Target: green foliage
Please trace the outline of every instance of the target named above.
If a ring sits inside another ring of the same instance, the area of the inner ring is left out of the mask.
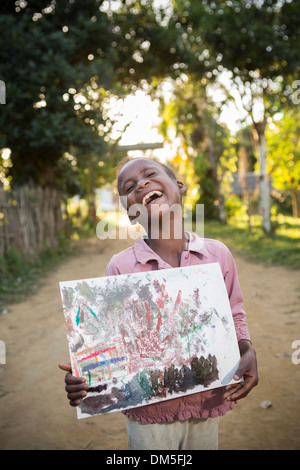
[[[84,90],[91,81],[96,69],[101,76],[102,82],[109,82],[112,72],[98,55],[92,65],[84,51],[95,52],[96,43],[91,39],[96,32],[90,17],[98,10],[96,2],[87,1],[83,10],[78,7],[78,1],[71,4],[65,0],[55,4],[55,10],[48,5],[49,13],[41,13],[42,7],[41,2],[27,2],[27,6],[17,12],[12,6],[8,12],[8,5],[1,6],[0,24],[2,32],[0,54],[1,66],[1,77],[6,84],[7,103],[0,117],[1,128],[0,139],[0,147],[9,147],[12,151],[12,166],[9,171],[15,184],[23,184],[29,179],[41,185],[55,184],[55,171],[57,163],[71,146],[96,150],[99,139],[94,128],[85,121],[93,118],[96,123],[102,120],[98,113],[99,104],[90,109],[81,105],[75,111],[76,94]],[[107,30],[107,16],[103,15],[97,25],[97,35]],[[78,42],[79,27],[86,31]],[[68,32],[62,31],[63,25],[68,25]],[[70,90],[76,91],[71,95]]]
[[[204,204],[205,218],[210,219],[217,219],[218,217],[217,209],[215,203],[216,199],[216,195],[215,188],[213,182],[212,171],[210,167],[209,163],[203,154],[199,154],[195,160],[195,171],[198,177],[199,187],[199,198],[196,202],[196,204]]]
[[[268,159],[269,171],[272,177],[272,181],[275,188],[280,191],[280,199],[290,200],[290,205],[293,198],[296,198],[297,192],[300,188],[300,117],[298,108],[295,107],[286,111],[280,120],[272,122],[267,131]],[[294,216],[300,216],[295,213]]]
[[[10,148],[12,165],[7,171],[7,175],[12,177],[12,184],[21,185],[30,180],[37,184],[62,186],[70,194],[77,190],[79,185],[85,192],[89,192],[88,188],[83,188],[82,181],[76,181],[76,173],[64,159],[65,153],[76,154],[78,174],[86,165],[86,155],[105,161],[106,166],[112,168],[115,162],[107,157],[108,143],[104,136],[99,136],[99,128],[107,119],[103,114],[102,105],[109,89],[121,94],[127,93],[143,79],[154,81],[159,77],[171,73],[174,62],[184,55],[176,43],[175,31],[163,25],[163,12],[159,17],[148,0],[142,4],[138,2],[120,3],[119,9],[105,9],[100,0],[73,1],[65,0],[50,2],[29,0],[25,2],[2,1],[0,9],[1,46],[0,50],[1,78],[6,84],[6,104],[0,116],[0,148]],[[111,177],[111,171],[105,172],[102,166],[102,179]],[[93,165],[94,174],[97,166]]]
[[[228,216],[228,219],[235,217],[239,218],[240,217],[245,218],[246,213],[247,209],[243,200],[243,199],[235,195],[231,195],[230,197],[226,198],[225,202],[226,212]]]
[[[215,2],[207,0],[200,2],[191,2],[181,1],[175,2],[179,15],[186,11],[184,24],[190,28],[194,43],[199,32],[201,41],[209,47],[206,60],[212,66],[218,67],[218,62],[223,67],[241,76],[243,82],[257,80],[257,71],[262,78],[271,79],[280,75],[292,74],[299,68],[299,51],[295,51],[295,44],[299,42],[300,21],[298,13],[300,4],[298,0],[292,2],[288,1],[273,1],[269,0],[255,1],[234,0],[230,1],[221,1]]]
[[[171,129],[180,138],[184,141],[186,152],[186,167],[193,166],[193,176],[198,188],[198,198],[194,201],[205,205],[205,218],[219,218],[218,204],[220,204],[220,188],[224,197],[230,190],[229,174],[236,172],[236,165],[238,145],[225,125],[218,123],[219,108],[208,95],[207,88],[208,83],[206,79],[198,80],[193,76],[186,76],[181,80],[176,79],[173,97],[168,103],[162,103],[162,129],[166,138],[172,139]],[[172,159],[175,164],[178,157]]]
[[[12,303],[21,301],[36,290],[40,285],[42,277],[47,271],[56,266],[70,255],[73,254],[72,246],[66,243],[62,236],[59,245],[54,251],[47,248],[44,249],[38,259],[31,259],[22,257],[16,250],[10,249],[6,256],[0,258],[0,308],[6,307]]]
[[[225,226],[216,221],[205,220],[205,237],[218,239],[223,242],[236,254],[240,255],[253,262],[271,266],[271,265],[282,266],[293,269],[300,269],[300,219],[284,216],[281,214],[273,218],[272,223],[277,225],[276,233],[273,233],[267,236],[261,228],[258,216],[252,216],[252,224],[251,233],[249,233],[247,217],[240,214],[230,218]]]
[[[201,2],[191,2],[180,0],[174,3],[178,21],[181,17],[181,28],[185,30],[185,36],[195,53],[195,59],[203,61],[207,68],[206,76],[214,80],[224,69],[230,73],[231,86],[226,89],[227,96],[234,100],[233,89],[240,97],[240,102],[246,112],[245,116],[252,119],[255,142],[259,156],[259,169],[262,176],[260,183],[260,204],[264,229],[268,234],[272,229],[270,219],[270,193],[266,170],[265,130],[267,119],[293,101],[292,81],[298,78],[300,58],[299,48],[294,48],[300,38],[300,19],[298,14],[300,1],[274,1],[270,0],[254,1],[237,0],[216,2],[208,0]],[[189,70],[197,74],[197,60],[190,62]],[[195,43],[201,47],[197,56]]]

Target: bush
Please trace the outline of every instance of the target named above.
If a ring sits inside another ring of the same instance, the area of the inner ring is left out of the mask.
[[[65,240],[61,240],[56,249],[45,248],[37,259],[33,259],[25,258],[14,249],[10,249],[6,255],[0,257],[0,308],[7,307],[9,304],[21,301],[30,293],[34,292],[39,285],[42,275],[47,271],[55,266],[72,253],[72,249],[71,245],[67,244]]]

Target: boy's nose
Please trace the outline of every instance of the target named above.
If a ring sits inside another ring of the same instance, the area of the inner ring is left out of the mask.
[[[143,179],[140,181],[139,182],[136,188],[136,189],[138,192],[142,190],[148,183],[149,185],[149,181],[147,179]]]

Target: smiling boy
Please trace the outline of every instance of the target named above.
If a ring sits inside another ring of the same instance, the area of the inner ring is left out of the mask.
[[[126,198],[127,206],[127,211],[132,222],[135,218],[133,208],[140,212],[136,219],[143,225],[148,235],[144,240],[151,249],[172,267],[179,267],[181,254],[185,249],[189,239],[189,235],[184,230],[181,207],[181,196],[186,192],[186,187],[181,181],[177,180],[175,175],[171,169],[153,160],[141,159],[138,159],[127,162],[120,170],[117,181],[118,191],[121,198]]]
[[[107,276],[210,263],[219,262],[227,290],[241,356],[240,363],[234,377],[238,381],[242,376],[245,380],[236,384],[123,411],[127,417],[128,449],[134,450],[143,449],[218,449],[218,418],[234,407],[236,401],[246,396],[258,382],[256,359],[256,355],[251,342],[243,308],[243,298],[238,280],[236,267],[232,255],[226,246],[217,240],[203,239],[194,233],[185,232],[181,208],[181,198],[186,190],[185,184],[178,180],[171,169],[151,159],[140,158],[129,161],[119,171],[117,183],[119,194],[125,203],[131,221],[138,219],[145,229],[147,234],[146,238],[139,238],[132,247],[126,249],[112,257],[106,269]],[[84,380],[72,376],[70,365],[62,364],[59,368],[68,371],[65,380],[71,406],[77,406],[86,394],[88,387]]]

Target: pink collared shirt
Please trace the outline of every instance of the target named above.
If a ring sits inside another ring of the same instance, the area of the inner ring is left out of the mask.
[[[223,387],[165,401],[122,411],[128,418],[145,424],[150,423],[172,422],[178,420],[185,420],[191,418],[204,418],[221,416],[234,407],[234,402],[223,401],[224,387]],[[238,341],[242,339],[251,340],[245,318],[245,312],[243,308],[243,298],[238,279],[236,266],[233,258],[228,248],[222,243],[216,240],[199,238],[195,233],[189,233],[190,239],[187,251],[182,252],[180,266],[186,266],[219,262],[223,275],[228,294]],[[171,269],[170,265],[164,261],[149,247],[143,239],[139,238],[134,245],[113,256],[108,264],[105,272],[106,276],[150,271],[161,269]]]

